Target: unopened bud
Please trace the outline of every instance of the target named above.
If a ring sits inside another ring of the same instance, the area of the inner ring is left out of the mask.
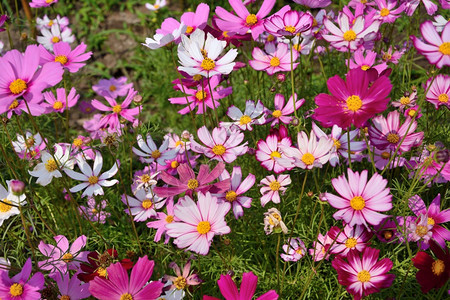
[[[270,92],[275,93],[276,91],[276,87],[271,87],[270,90]]]
[[[226,239],[223,240],[223,243],[227,246],[231,244],[231,240],[226,238]]]
[[[277,74],[277,80],[280,82],[284,82],[286,79],[286,75],[284,73],[281,73]]]
[[[230,269],[230,270],[227,271],[227,275],[232,276],[236,275],[235,274],[235,272],[234,271]]]
[[[447,163],[449,160],[449,152],[446,148],[445,150],[441,150],[436,153],[436,161],[439,162]]]
[[[300,123],[299,119],[295,117],[293,117],[290,124],[293,126],[298,126]]]
[[[20,39],[23,40],[23,41],[28,39],[28,36],[24,31],[21,35]]]
[[[185,130],[184,130],[181,135],[181,138],[188,141],[189,140],[190,140],[191,133],[190,135],[189,131]]]
[[[313,191],[309,191],[307,194],[308,197],[313,197],[314,195]]]
[[[134,96],[133,99],[134,103],[138,104],[142,102],[143,99],[142,96],[138,95]]]
[[[19,180],[12,180],[9,182],[11,190],[14,195],[19,196],[23,194],[24,192],[25,187],[25,183]]]

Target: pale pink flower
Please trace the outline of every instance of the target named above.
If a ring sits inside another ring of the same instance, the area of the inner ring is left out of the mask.
[[[131,213],[134,217],[134,221],[139,222],[145,221],[150,218],[157,216],[156,209],[159,209],[163,207],[166,201],[165,199],[157,196],[151,191],[149,192],[144,189],[138,189],[134,196],[122,195],[122,201],[125,205],[129,204],[131,210],[126,209],[124,210],[127,214]]]
[[[237,127],[241,130],[245,131],[246,130],[253,131],[252,125],[262,125],[264,122],[264,118],[263,114],[265,110],[264,106],[260,100],[255,101],[251,100],[247,100],[245,110],[243,113],[240,109],[233,105],[228,108],[227,113],[228,117],[234,120],[234,122],[220,122],[220,127],[224,127],[229,128]]]
[[[266,116],[265,120],[267,124],[271,122],[271,128],[280,123],[289,124],[294,119],[290,116],[294,111],[294,107],[296,111],[305,103],[305,99],[301,99],[297,101],[297,94],[294,95],[296,100],[294,104],[294,98],[292,95],[285,104],[285,97],[281,94],[276,94],[274,98],[274,111],[266,110]]]
[[[449,100],[450,96],[450,76],[442,74],[438,74],[434,79],[432,78],[428,79],[427,84],[426,82],[425,90],[428,91],[426,95],[426,100],[435,106],[436,109],[439,109],[439,107],[444,106],[450,109],[450,104]]]
[[[291,62],[290,53],[288,45],[282,43],[278,43],[276,47],[274,43],[267,43],[265,46],[265,52],[260,49],[256,47],[253,49],[252,54],[253,60],[249,60],[249,64],[253,69],[266,71],[268,75],[272,75],[278,72],[284,71],[285,72],[291,70]],[[298,57],[298,52],[294,50],[292,62],[295,62]],[[298,63],[293,63],[293,70],[297,67]]]
[[[260,185],[263,185],[260,189],[260,193],[262,194],[261,201],[261,205],[264,207],[270,200],[274,203],[280,203],[280,193],[284,194],[287,189],[287,186],[291,184],[291,180],[290,176],[286,174],[287,175],[280,175],[276,178],[273,174],[266,177],[260,181]]]

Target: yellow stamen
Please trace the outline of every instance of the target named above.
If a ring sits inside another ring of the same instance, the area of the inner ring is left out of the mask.
[[[246,24],[249,28],[250,27],[254,25],[258,22],[258,19],[256,15],[254,14],[249,14],[246,18]]]
[[[400,138],[398,134],[393,133],[389,133],[386,138],[387,141],[393,144],[395,144],[399,142]]]
[[[425,226],[419,225],[416,227],[415,233],[420,237],[422,237],[427,234],[428,230],[429,229]]]
[[[272,67],[276,67],[280,65],[280,61],[279,58],[275,57],[274,57],[270,60],[270,64]]]
[[[362,101],[360,97],[356,95],[351,95],[353,96],[348,97],[346,101],[347,109],[354,112],[358,111],[362,106]]]
[[[189,179],[187,185],[187,187],[191,190],[192,190],[196,189],[199,185],[198,181],[195,179]]]
[[[410,103],[410,98],[408,97],[403,97],[400,99],[400,103],[403,105],[406,105]]]
[[[172,169],[176,169],[179,165],[178,161],[172,161],[171,163],[171,167]]]
[[[428,216],[427,223],[429,225],[435,225],[435,220],[433,218],[429,217]]]
[[[226,152],[226,148],[223,145],[219,144],[217,145],[216,145],[212,148],[212,152],[216,155],[222,156],[220,155],[222,155]]]
[[[354,41],[356,38],[356,33],[351,29],[347,31],[346,31],[343,36],[344,40],[348,41],[351,42],[349,41]]]
[[[281,188],[281,184],[278,181],[274,180],[276,181],[271,182],[269,186],[272,191],[277,191]]]
[[[313,164],[315,160],[315,157],[310,153],[305,153],[302,157],[301,159],[303,163],[304,163],[309,166]]]
[[[115,85],[111,85],[109,88],[110,91],[113,92],[118,89],[117,88]]]
[[[23,294],[23,287],[22,285],[18,283],[14,283],[10,288],[10,292],[11,296],[15,297],[20,296]]]
[[[182,276],[178,276],[174,281],[173,283],[176,289],[181,290],[185,288],[187,284],[187,283],[186,279]]]
[[[166,215],[168,216],[165,218],[166,223],[172,223],[174,220],[174,216],[170,215]]]
[[[9,106],[9,110],[11,110],[17,108],[19,105],[19,101],[18,103],[17,99],[14,99],[13,103]]]
[[[276,110],[272,113],[273,117],[278,118],[282,116],[282,114],[281,110]]]
[[[204,234],[208,233],[211,229],[210,223],[207,221],[202,221],[198,223],[197,228],[198,233],[203,234]]]
[[[370,67],[369,65],[362,65],[361,68],[363,71],[366,71],[371,68]]]
[[[113,112],[117,114],[119,114],[122,110],[122,109],[121,105],[117,105],[113,106]]]
[[[142,201],[142,207],[147,210],[148,209],[152,207],[153,205],[152,201],[149,199],[144,199],[146,200]]]
[[[67,253],[63,255],[61,259],[65,262],[67,263],[72,261],[73,259],[73,255],[71,253]]]
[[[1,213],[5,213],[11,210],[12,208],[12,206],[7,204],[11,204],[13,202],[11,201],[10,201],[5,198],[5,199],[1,200],[4,202],[0,202],[0,211]]]
[[[360,196],[356,196],[352,198],[350,202],[350,205],[353,209],[358,211],[363,209],[365,206],[365,200]]]
[[[88,182],[92,185],[97,184],[99,180],[100,179],[96,176],[91,176],[88,178]]]
[[[439,46],[439,51],[444,55],[450,55],[450,42],[445,42]]]
[[[198,100],[199,101],[203,101],[207,96],[206,92],[202,90],[200,90],[196,92],[195,96]]]
[[[278,151],[275,151],[271,152],[270,156],[273,161],[275,157],[279,158],[281,157],[281,153],[278,152]]]
[[[72,144],[73,144],[73,146],[77,147],[81,147],[83,144],[83,140],[80,138],[75,138]]]
[[[294,26],[286,26],[285,25],[284,30],[293,34],[295,33],[296,29]]]
[[[381,17],[385,17],[389,15],[390,13],[389,9],[385,8],[384,8],[380,10],[380,15]]]
[[[193,32],[194,28],[191,26],[187,26],[186,30],[186,34],[191,34]]]
[[[60,64],[65,65],[68,61],[68,60],[67,56],[63,55],[58,55],[57,57],[56,55],[54,61],[57,62],[62,63]]]
[[[158,159],[157,158],[161,157],[161,152],[159,150],[155,150],[151,153],[151,157],[154,159]]]
[[[127,293],[123,294],[122,294],[120,298],[120,300],[133,300],[133,296],[131,294]]]
[[[209,58],[205,58],[205,60],[204,58],[201,64],[201,66],[204,70],[209,71],[215,68],[215,64],[213,60]]]
[[[236,200],[237,198],[237,193],[235,191],[231,190],[227,192],[225,197],[228,202],[232,202]]]
[[[53,108],[56,110],[59,110],[63,108],[64,105],[63,104],[61,101],[57,101],[53,104]]]
[[[251,122],[252,121],[251,117],[247,116],[248,115],[243,115],[240,119],[240,125],[245,125]]]
[[[370,273],[368,271],[364,270],[362,270],[362,271],[358,273],[357,277],[359,281],[365,283],[363,282],[367,282],[370,281],[371,277]]]
[[[54,43],[58,43],[60,40],[60,38],[55,36],[53,38],[52,36],[51,42]]]
[[[27,90],[27,85],[25,81],[21,79],[17,79],[10,83],[9,88],[12,93],[16,95],[22,93],[26,88]]]
[[[442,103],[447,103],[449,99],[449,96],[448,95],[443,93],[444,94],[440,94],[438,97],[438,101]]]
[[[439,259],[438,259],[432,263],[432,267],[431,267],[433,274],[437,276],[441,275],[444,271],[445,269],[445,265],[443,261]]]
[[[357,244],[357,240],[354,238],[348,238],[345,243],[345,246],[348,248],[354,248]]]
[[[55,171],[56,169],[57,171],[57,165],[54,159],[49,159],[45,164],[45,166],[46,170],[50,173]]]

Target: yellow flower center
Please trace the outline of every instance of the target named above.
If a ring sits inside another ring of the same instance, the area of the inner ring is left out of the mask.
[[[249,14],[246,18],[246,25],[249,27],[255,25],[258,21],[257,16],[254,14]]]
[[[197,74],[193,76],[193,80],[196,81],[200,81],[202,79],[202,75],[198,74]]]
[[[280,65],[280,61],[279,58],[275,57],[274,57],[270,60],[270,64],[272,67],[276,67]]]
[[[410,117],[414,117],[416,115],[417,111],[414,109],[410,109],[412,110],[409,110],[408,114]]]
[[[187,185],[190,190],[192,190],[196,189],[199,185],[198,181],[195,179],[189,179]]]
[[[154,9],[159,9],[160,5],[156,4],[154,5]]]
[[[228,32],[230,31],[223,31],[222,33],[223,37],[228,38],[229,37]]]
[[[59,56],[55,56],[55,62],[59,62],[63,65],[65,65],[68,61],[68,60],[67,56],[63,55],[57,55]]]
[[[165,218],[166,223],[172,223],[174,220],[174,216],[170,215],[166,215],[168,216]]]
[[[365,200],[360,196],[356,196],[352,198],[350,202],[350,206],[355,210],[362,210],[365,206]]]
[[[73,259],[73,255],[71,253],[67,253],[63,255],[61,259],[65,262],[67,263],[72,261]]]
[[[422,237],[427,234],[428,230],[428,228],[426,226],[418,225],[415,232],[419,237]]]
[[[60,298],[60,300],[71,300],[70,296],[66,295],[62,295]]]
[[[450,55],[450,42],[445,42],[439,46],[439,51],[444,55]]]
[[[400,99],[400,103],[403,105],[406,105],[410,103],[410,98],[408,97],[403,97]]]
[[[172,169],[176,169],[179,165],[178,161],[172,161],[171,163],[171,167]]]
[[[296,28],[293,26],[286,26],[285,25],[284,30],[293,34],[294,32],[295,34]]]
[[[344,40],[349,41],[354,41],[356,38],[356,33],[351,29],[347,31],[346,31],[343,36]]]
[[[98,212],[99,211],[95,208],[94,208],[90,211],[94,214],[97,214]]]
[[[307,165],[308,165],[308,166],[313,164],[315,160],[315,157],[310,153],[306,153],[302,156],[301,160]]]
[[[50,20],[47,25],[50,27],[53,25],[53,20]]]
[[[57,101],[53,104],[53,108],[56,110],[62,109],[64,105],[63,104],[61,101]]]
[[[380,15],[380,16],[385,17],[389,15],[390,13],[389,9],[385,8],[383,8],[382,10],[381,8]]]
[[[187,283],[186,279],[182,276],[178,276],[174,281],[173,284],[174,284],[176,289],[181,290],[185,288],[187,284]]]
[[[203,101],[206,97],[207,96],[206,92],[202,91],[204,90],[200,90],[196,92],[195,96],[198,100],[199,101]]]
[[[395,144],[399,142],[400,138],[398,134],[393,133],[389,133],[386,138],[387,141],[393,144]]]
[[[9,110],[10,110],[14,109],[18,107],[19,103],[17,100],[18,99],[14,99],[13,103],[9,106]]]
[[[443,261],[439,259],[432,263],[432,267],[431,267],[433,274],[437,276],[441,275],[444,271],[445,269],[445,265]]]
[[[387,230],[382,233],[384,238],[387,240],[390,240],[392,237],[393,236],[393,232],[391,230]]]
[[[209,58],[204,58],[201,64],[201,66],[204,70],[209,71],[215,68],[215,64],[213,60]]]
[[[353,96],[348,97],[346,101],[347,109],[353,111],[353,112],[357,112],[362,106],[362,101],[360,97],[356,95],[351,95]]]
[[[429,225],[435,225],[435,220],[433,218],[429,217],[428,216],[427,223]]]
[[[21,79],[17,79],[10,83],[9,88],[12,93],[16,95],[22,93],[27,87],[27,85],[25,81]]]
[[[240,125],[245,125],[251,122],[252,121],[251,117],[247,116],[248,115],[243,115],[240,119]]]
[[[276,181],[271,182],[269,186],[272,191],[277,191],[281,188],[281,184],[278,181],[274,180]]]
[[[392,56],[392,55],[388,53],[384,53],[382,57],[383,60],[386,61],[387,61],[391,60]]]
[[[300,255],[302,255],[302,249],[301,248],[297,248],[299,249],[295,250],[296,253]]]
[[[161,152],[159,150],[155,150],[151,153],[151,157],[155,159],[159,158],[160,156],[161,158]]]
[[[202,234],[206,234],[207,233],[211,230],[211,226],[209,222],[207,221],[202,221],[198,223],[197,228],[198,233]]]
[[[276,220],[279,221],[281,221],[281,217],[280,215],[276,213],[272,213],[271,216],[272,217]],[[273,220],[271,219],[273,218],[269,218],[269,223],[274,226],[275,226],[275,224]]]
[[[96,176],[91,176],[88,178],[88,182],[92,185],[97,184],[99,180],[100,179]]]
[[[12,206],[7,204],[11,204],[12,202],[8,200],[6,198],[2,200],[4,202],[0,202],[0,212],[4,213],[10,211],[12,208]]]
[[[25,142],[27,148],[29,148],[33,146],[34,146],[35,142],[35,141],[34,137],[29,137]]]
[[[281,156],[281,155],[278,151],[275,151],[271,152],[270,156],[273,161],[275,157],[280,158]]]
[[[345,246],[348,248],[354,248],[357,244],[357,240],[354,238],[348,238],[345,243]]]
[[[282,112],[280,110],[276,110],[272,113],[273,117],[278,118],[282,116]]]
[[[115,85],[111,85],[109,88],[110,91],[113,92],[118,89],[117,88]]]
[[[341,144],[339,140],[333,138],[333,143],[336,149],[340,149],[341,148]]]
[[[53,171],[57,170],[57,165],[54,159],[50,159],[45,163],[45,167],[48,172],[55,172]]]
[[[106,278],[107,276],[107,272],[106,268],[100,267],[97,269],[97,273],[98,273],[100,277],[102,277]]]
[[[58,43],[60,40],[60,38],[56,36],[54,36],[53,38],[52,36],[51,42],[54,43]]]
[[[366,4],[368,0],[361,0],[360,3],[362,4]]]
[[[80,138],[75,138],[72,144],[73,144],[73,146],[77,147],[81,147],[83,144],[83,140]]]
[[[140,177],[140,181],[143,183],[148,183],[150,180],[151,179],[149,175],[147,174],[145,174]]]
[[[21,296],[23,293],[23,286],[21,284],[15,283],[10,287],[10,294],[14,297]]]
[[[225,197],[228,202],[232,202],[236,200],[237,198],[237,193],[235,191],[231,190],[227,192]]]
[[[45,1],[48,5],[49,4],[53,3],[54,0],[47,0]]]
[[[122,294],[120,298],[120,300],[133,300],[133,296],[131,294],[127,293],[123,294]]]
[[[275,40],[275,36],[274,36],[270,34],[269,34],[266,39],[268,41],[266,42],[271,42]]]
[[[444,94],[440,94],[438,97],[438,101],[442,103],[447,103],[449,99],[449,96],[448,95],[443,93]]]
[[[113,106],[113,112],[117,114],[119,114],[122,110],[122,109],[121,105],[117,105]]]
[[[148,209],[150,209],[153,205],[152,201],[149,199],[145,199],[142,203],[142,207],[147,210]]]
[[[363,270],[358,273],[357,277],[359,281],[365,283],[363,282],[367,282],[370,281],[371,277],[370,273],[368,271],[364,270]]]
[[[223,155],[226,151],[226,149],[223,145],[219,144],[217,145],[215,145],[212,149],[212,150],[215,155],[219,155],[219,156]]]
[[[194,28],[191,26],[187,26],[186,30],[186,34],[189,34],[193,32]]]
[[[381,155],[382,158],[385,159],[389,159],[390,157],[390,153],[388,152],[382,152]]]
[[[368,65],[362,65],[361,68],[364,72],[365,71],[369,69],[371,67]]]
[[[293,46],[296,51],[299,52],[302,50],[302,46],[299,44],[294,44]]]

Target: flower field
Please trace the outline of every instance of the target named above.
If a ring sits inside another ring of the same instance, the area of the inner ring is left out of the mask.
[[[289,1],[259,0],[181,1],[157,0],[153,2],[106,0],[25,0],[1,3],[0,20],[0,299],[122,300],[179,299],[271,300],[284,299],[442,299],[450,297],[450,230],[449,186],[450,2],[446,0],[297,0]]]

